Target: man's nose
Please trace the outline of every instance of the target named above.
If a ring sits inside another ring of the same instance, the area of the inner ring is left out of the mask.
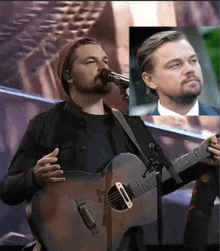
[[[184,72],[187,76],[189,73],[194,73],[195,71],[194,66],[192,65],[188,62],[186,62],[184,66]]]
[[[106,70],[110,70],[109,66],[107,65],[109,64],[104,63],[106,62],[100,61],[98,63],[98,70],[101,71]]]

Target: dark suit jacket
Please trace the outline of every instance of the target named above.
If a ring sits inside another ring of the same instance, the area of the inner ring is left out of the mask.
[[[201,102],[199,100],[199,115],[204,115],[219,116],[220,110],[218,106],[209,105]],[[160,115],[159,111],[158,110],[158,105],[155,109],[150,115]]]

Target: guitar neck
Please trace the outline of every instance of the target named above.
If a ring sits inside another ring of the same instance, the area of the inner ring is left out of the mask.
[[[205,146],[200,146],[196,148],[192,151],[186,154],[175,160],[172,164],[175,170],[179,173],[180,173],[185,170],[202,160],[212,155],[211,154],[208,150],[207,151],[208,145],[203,145]],[[135,197],[138,197],[148,191],[157,186],[156,177],[156,172],[154,171],[150,173],[149,172],[147,173],[145,178],[140,178],[130,183],[129,184],[129,188],[130,187]],[[172,177],[169,171],[164,167],[162,171],[162,182],[163,182],[171,178],[173,178]]]
[[[212,155],[207,149],[208,149],[208,145],[204,145],[196,148],[192,151],[186,154],[175,160],[172,164],[175,170],[179,173],[180,173],[185,170],[202,160]],[[165,169],[163,180],[164,181],[170,178],[171,177],[168,171]]]

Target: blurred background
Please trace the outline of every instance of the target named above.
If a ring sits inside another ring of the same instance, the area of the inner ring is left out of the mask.
[[[62,88],[54,71],[56,64],[56,57],[63,46],[71,40],[79,37],[88,36],[95,38],[99,41],[110,58],[110,67],[115,71],[128,77],[129,73],[129,26],[159,26],[168,27],[201,26],[213,27],[219,24],[218,2],[206,1],[110,1],[0,1],[0,116],[1,120],[0,127],[0,182],[6,173],[12,157],[17,149],[18,145],[30,119],[37,114],[51,107],[58,101],[68,98]],[[216,133],[219,129],[219,121],[212,117],[204,118],[195,118],[195,122],[188,121],[188,118],[174,118],[166,120],[147,116],[142,118],[171,159],[178,157],[186,151],[194,148],[206,136]],[[0,250],[21,250],[18,248],[32,241],[32,236],[28,224],[24,204],[16,206],[7,206],[0,201]],[[165,198],[175,211],[184,212],[179,231],[171,223],[165,239],[165,244],[182,245],[182,232],[185,223],[187,207],[191,196],[191,184],[188,188],[181,192],[181,200],[177,199],[178,193]],[[124,101],[119,89],[115,86],[112,92],[105,100],[108,105],[126,112],[128,111],[128,103]],[[213,213],[209,243],[215,246],[218,242],[218,214]],[[156,234],[152,230],[152,235],[148,235],[149,244],[156,244]],[[164,214],[165,223],[168,227],[171,216],[168,209]],[[178,147],[172,147],[179,144],[183,148],[173,151]],[[170,204],[171,200],[177,205],[176,209]]]

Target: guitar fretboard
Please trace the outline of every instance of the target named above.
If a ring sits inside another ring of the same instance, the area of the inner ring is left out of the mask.
[[[205,145],[204,146],[200,146],[196,148],[192,151],[186,154],[175,160],[172,164],[174,169],[179,173],[180,173],[185,170],[202,160],[212,155],[211,154],[207,149],[208,147],[209,146]],[[135,197],[138,197],[143,194],[155,187],[157,186],[156,177],[156,171],[152,171],[154,172],[147,172],[146,177],[144,178],[142,177],[137,180],[133,181],[132,182],[128,184],[132,191]],[[163,166],[162,173],[162,182],[166,181],[172,177],[169,171],[164,167]]]

